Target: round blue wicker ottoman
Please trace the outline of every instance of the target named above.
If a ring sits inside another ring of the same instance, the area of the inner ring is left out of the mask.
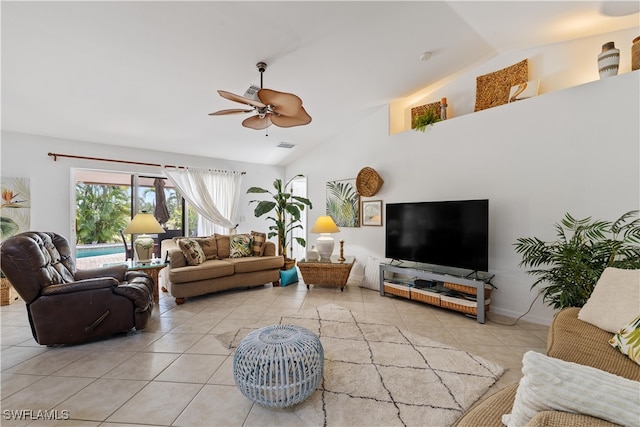
[[[319,338],[307,329],[292,325],[271,325],[252,331],[239,343],[234,356],[233,368],[235,383],[244,396],[257,403],[265,406],[282,408],[291,406],[301,402],[312,394],[322,379],[324,359],[324,352]]]

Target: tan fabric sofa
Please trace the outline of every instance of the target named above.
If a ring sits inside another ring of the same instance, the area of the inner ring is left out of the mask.
[[[215,252],[208,259],[198,265],[188,265],[185,257],[177,242],[179,238],[174,238],[161,241],[161,252],[166,256],[169,263],[168,267],[164,269],[161,275],[162,286],[174,297],[177,304],[183,304],[186,298],[236,288],[242,288],[262,286],[268,283],[278,286],[280,278],[280,270],[284,263],[284,258],[276,255],[276,248],[273,242],[265,242],[263,255],[237,258],[229,258],[228,249],[224,250],[220,244],[220,253]],[[219,241],[229,236],[217,236]]]
[[[547,356],[592,367],[632,380],[640,381],[640,366],[623,354],[614,349],[608,342],[612,334],[597,327],[578,319],[579,308],[568,308],[557,313],[549,330],[547,346]],[[455,427],[476,427],[480,426],[495,427],[504,427],[501,419],[502,415],[511,412],[518,387],[517,383],[496,393],[477,403],[464,414],[456,423]],[[584,426],[597,427],[611,427],[616,425],[607,421],[581,414],[554,411],[539,412],[527,425],[527,427],[549,426],[566,427],[580,427]]]

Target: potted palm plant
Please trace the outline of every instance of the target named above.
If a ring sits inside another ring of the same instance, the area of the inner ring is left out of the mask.
[[[306,243],[305,239],[301,237],[292,237],[291,232],[296,229],[302,228],[301,219],[301,212],[307,207],[312,210],[312,204],[310,200],[304,197],[296,196],[291,193],[291,188],[287,189],[293,180],[304,176],[299,174],[289,179],[284,185],[281,179],[277,179],[273,182],[274,192],[260,187],[252,187],[247,190],[247,194],[253,193],[256,194],[269,194],[272,200],[252,200],[248,203],[257,203],[254,213],[257,218],[267,214],[271,214],[266,218],[274,222],[269,227],[268,239],[277,236],[278,248],[278,253],[284,256],[285,260],[285,267],[292,268],[295,264],[295,259],[288,258],[287,248],[292,245],[295,240],[300,246],[305,247]]]
[[[521,266],[534,267],[528,273],[539,277],[530,288],[546,283],[541,292],[545,301],[557,309],[569,307],[582,307],[586,302],[605,268],[612,267],[627,269],[640,269],[640,219],[637,210],[626,213],[614,222],[600,220],[592,221],[590,217],[582,219],[576,219],[568,213],[555,227],[558,239],[549,243],[535,237],[517,239],[516,250],[522,257]]]

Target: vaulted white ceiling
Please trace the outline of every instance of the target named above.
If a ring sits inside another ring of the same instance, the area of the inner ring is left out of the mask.
[[[466,2],[408,1],[227,2],[209,1],[183,2],[106,2],[2,1],[2,129],[69,139],[268,164],[284,164],[331,138],[379,107],[431,85],[460,70],[472,67],[498,53],[553,43],[639,26],[636,2],[522,1]],[[244,116],[207,116],[211,111],[242,106],[220,97],[216,91],[221,89],[242,95],[249,85],[261,83],[255,63],[265,61],[264,87],[300,95],[313,121],[306,126],[285,129],[272,126],[265,132],[241,127]],[[434,54],[426,63],[418,59],[425,50]],[[297,145],[294,149],[276,148],[281,141]],[[627,8],[636,14],[619,16]]]

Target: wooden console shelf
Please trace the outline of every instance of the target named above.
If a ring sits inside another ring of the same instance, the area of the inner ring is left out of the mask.
[[[484,323],[486,315],[490,305],[490,294],[493,287],[490,283],[492,276],[487,273],[477,273],[476,279],[434,270],[428,267],[396,265],[381,263],[380,268],[380,292],[381,296],[389,294],[461,312],[466,314],[475,316],[479,323]],[[410,278],[406,279],[385,278],[385,272],[397,273]],[[430,286],[420,286],[415,284],[418,279],[430,282]],[[478,304],[478,301],[484,301],[484,304]]]

